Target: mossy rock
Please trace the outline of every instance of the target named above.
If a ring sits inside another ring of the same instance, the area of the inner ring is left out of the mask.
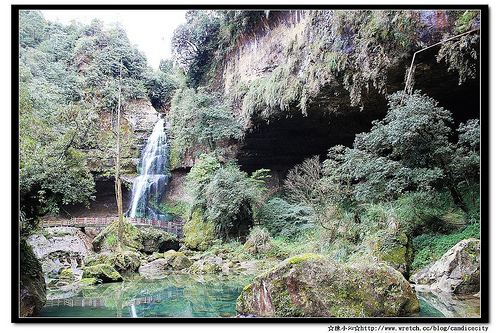
[[[174,250],[179,250],[179,242],[176,235],[162,230],[150,227],[152,228],[141,228],[140,230],[142,234],[142,241],[143,249],[142,251],[148,254],[151,254],[155,252],[162,252],[173,249]]]
[[[408,280],[410,267],[413,260],[413,251],[411,242],[405,233],[401,232],[396,232],[388,230],[379,230],[378,232],[365,238],[362,245],[363,250],[351,257],[351,262],[355,263],[361,260],[375,264],[378,262],[383,262],[397,270]]]
[[[59,276],[59,280],[76,280],[77,278],[70,268],[61,270]]]
[[[19,291],[20,301],[20,310],[19,315],[22,317],[26,317],[37,316],[44,305],[46,301],[46,286],[41,264],[34,254],[32,248],[25,240],[21,239],[20,246],[20,287]]]
[[[104,283],[113,282],[117,282],[124,281],[122,277],[111,265],[103,264],[98,264],[96,265],[84,267],[83,274],[82,278],[94,278],[103,282]]]
[[[206,251],[213,243],[216,238],[215,227],[213,223],[209,221],[203,221],[202,217],[200,212],[196,211],[192,214],[192,217],[186,222],[183,228],[184,240],[183,238],[184,243],[189,249],[201,251]]]
[[[245,287],[237,301],[236,310],[240,313],[268,317],[361,317],[402,316],[419,311],[419,303],[410,285],[400,273],[391,267],[383,264],[378,266],[348,266],[335,263],[323,256],[309,253],[289,258],[270,270],[256,277],[252,283]]]
[[[214,274],[222,272],[222,266],[223,260],[219,257],[213,257],[209,256],[201,259],[193,263],[188,269],[188,273],[193,274]]]
[[[100,281],[95,278],[82,278],[78,283],[79,286],[82,287],[97,285],[99,282]]]
[[[92,242],[93,249],[97,252],[106,251],[112,251],[116,250],[118,230],[118,222],[113,222],[100,233]],[[143,250],[142,238],[142,234],[139,228],[134,225],[125,219],[124,218],[123,225],[123,233],[122,246],[130,250],[135,251],[139,251]]]
[[[171,250],[164,253],[164,257],[172,267],[175,270],[180,270],[185,269],[191,266],[194,263],[188,257],[181,252],[177,252],[173,250]]]
[[[102,264],[110,265],[111,266],[121,273],[127,273],[136,272],[140,266],[141,262],[140,254],[136,252],[130,251],[123,251],[125,252],[109,253],[101,253],[94,256],[85,258],[84,262],[85,266],[92,266]]]

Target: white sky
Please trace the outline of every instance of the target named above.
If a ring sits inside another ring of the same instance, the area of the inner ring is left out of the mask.
[[[105,26],[112,24],[119,21],[126,31],[130,41],[133,45],[137,45],[138,49],[146,54],[150,67],[157,69],[161,59],[171,58],[170,40],[176,27],[185,22],[185,10],[41,10],[46,20],[67,24],[74,20],[87,24],[96,18],[104,22]]]

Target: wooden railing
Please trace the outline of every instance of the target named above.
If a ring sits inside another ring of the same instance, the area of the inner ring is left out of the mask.
[[[55,218],[45,219],[42,226],[45,227],[75,227],[79,228],[84,227],[105,227],[118,220],[118,217],[74,217],[70,219],[59,219]],[[150,227],[159,228],[168,232],[176,234],[181,238],[183,234],[182,230],[184,225],[184,221],[163,221],[144,218],[127,218],[127,220],[138,227]]]

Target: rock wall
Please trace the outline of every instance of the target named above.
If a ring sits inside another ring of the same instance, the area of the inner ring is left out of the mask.
[[[235,101],[234,112],[246,120],[247,133],[239,144],[235,156],[243,170],[250,172],[260,168],[267,168],[282,174],[306,158],[318,155],[325,157],[328,149],[337,144],[351,146],[356,134],[370,130],[373,120],[383,118],[387,111],[386,95],[404,88],[406,71],[410,64],[412,54],[399,59],[393,59],[388,66],[384,93],[372,87],[363,88],[360,105],[351,105],[350,93],[345,89],[342,78],[323,70],[325,66],[319,47],[322,42],[324,30],[315,11],[285,11],[274,13],[251,33],[241,36],[234,51],[227,56],[218,73],[220,89],[226,96]],[[440,105],[452,111],[457,122],[479,116],[479,79],[473,79],[459,85],[458,75],[448,69],[444,61],[437,64],[436,55],[439,48],[435,48],[417,55],[414,88],[438,100]],[[292,78],[298,78],[300,82],[307,82],[307,112],[301,111],[300,101],[294,101],[284,110],[279,111],[267,119],[251,118],[244,111],[244,97],[253,82],[276,75],[282,81],[298,82]],[[422,11],[419,16],[422,29],[416,38],[413,52],[442,38],[443,33],[449,33],[452,22],[444,11]],[[289,74],[284,70],[288,65],[294,67]],[[279,77],[280,70],[284,77]]]
[[[31,235],[28,241],[32,248],[35,255],[42,263],[42,270],[47,282],[54,278],[58,278],[60,272],[66,268],[75,268],[83,266],[83,259],[91,253],[92,246],[90,237],[81,232],[78,228],[64,227],[45,228],[39,233]]]

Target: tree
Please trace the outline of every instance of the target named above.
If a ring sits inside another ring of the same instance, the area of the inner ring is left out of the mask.
[[[121,168],[120,161],[120,143],[121,129],[120,125],[121,111],[121,77],[122,79],[121,71],[122,65],[122,61],[120,58],[119,90],[118,93],[117,120],[116,135],[117,139],[116,150],[116,161],[115,184],[115,191],[117,204],[118,216],[118,240],[117,245],[118,249],[121,249],[123,238],[123,207],[121,186],[120,169]]]
[[[353,193],[357,201],[368,202],[372,200],[390,200],[400,197],[403,193],[411,191],[426,191],[448,189],[456,205],[466,211],[468,210],[460,190],[460,185],[471,171],[477,179],[479,170],[478,145],[479,121],[472,121],[460,126],[461,138],[458,144],[451,142],[453,132],[450,126],[453,120],[450,112],[438,106],[438,102],[418,91],[411,95],[406,96],[401,104],[402,91],[389,96],[389,111],[382,121],[374,121],[370,132],[357,135],[352,148],[332,149],[329,157],[338,161],[335,165],[338,173],[348,175],[353,185]],[[471,156],[473,166],[463,163],[458,163],[459,156]]]
[[[186,12],[186,23],[176,28],[172,38],[172,48],[174,61],[183,69],[187,77],[187,83],[189,87],[195,87],[199,85],[203,78],[204,74],[208,72],[214,58],[214,54],[217,49],[218,35],[220,23],[220,15],[214,11],[191,10]]]
[[[258,170],[249,177],[235,165],[231,163],[224,165],[218,162],[216,155],[213,152],[209,154],[202,154],[187,176],[188,186],[193,200],[190,209],[190,220],[194,213],[200,216],[205,223],[213,224],[216,236],[226,240],[231,238],[245,236],[253,224],[254,209],[260,204],[264,188],[262,187],[267,170]]]
[[[177,92],[172,100],[172,107],[170,112],[172,127],[172,132],[175,139],[176,148],[181,154],[198,144],[200,144],[212,151],[216,148],[216,144],[222,140],[231,138],[238,139],[243,135],[243,127],[238,120],[232,113],[230,107],[202,89],[186,88]]]

